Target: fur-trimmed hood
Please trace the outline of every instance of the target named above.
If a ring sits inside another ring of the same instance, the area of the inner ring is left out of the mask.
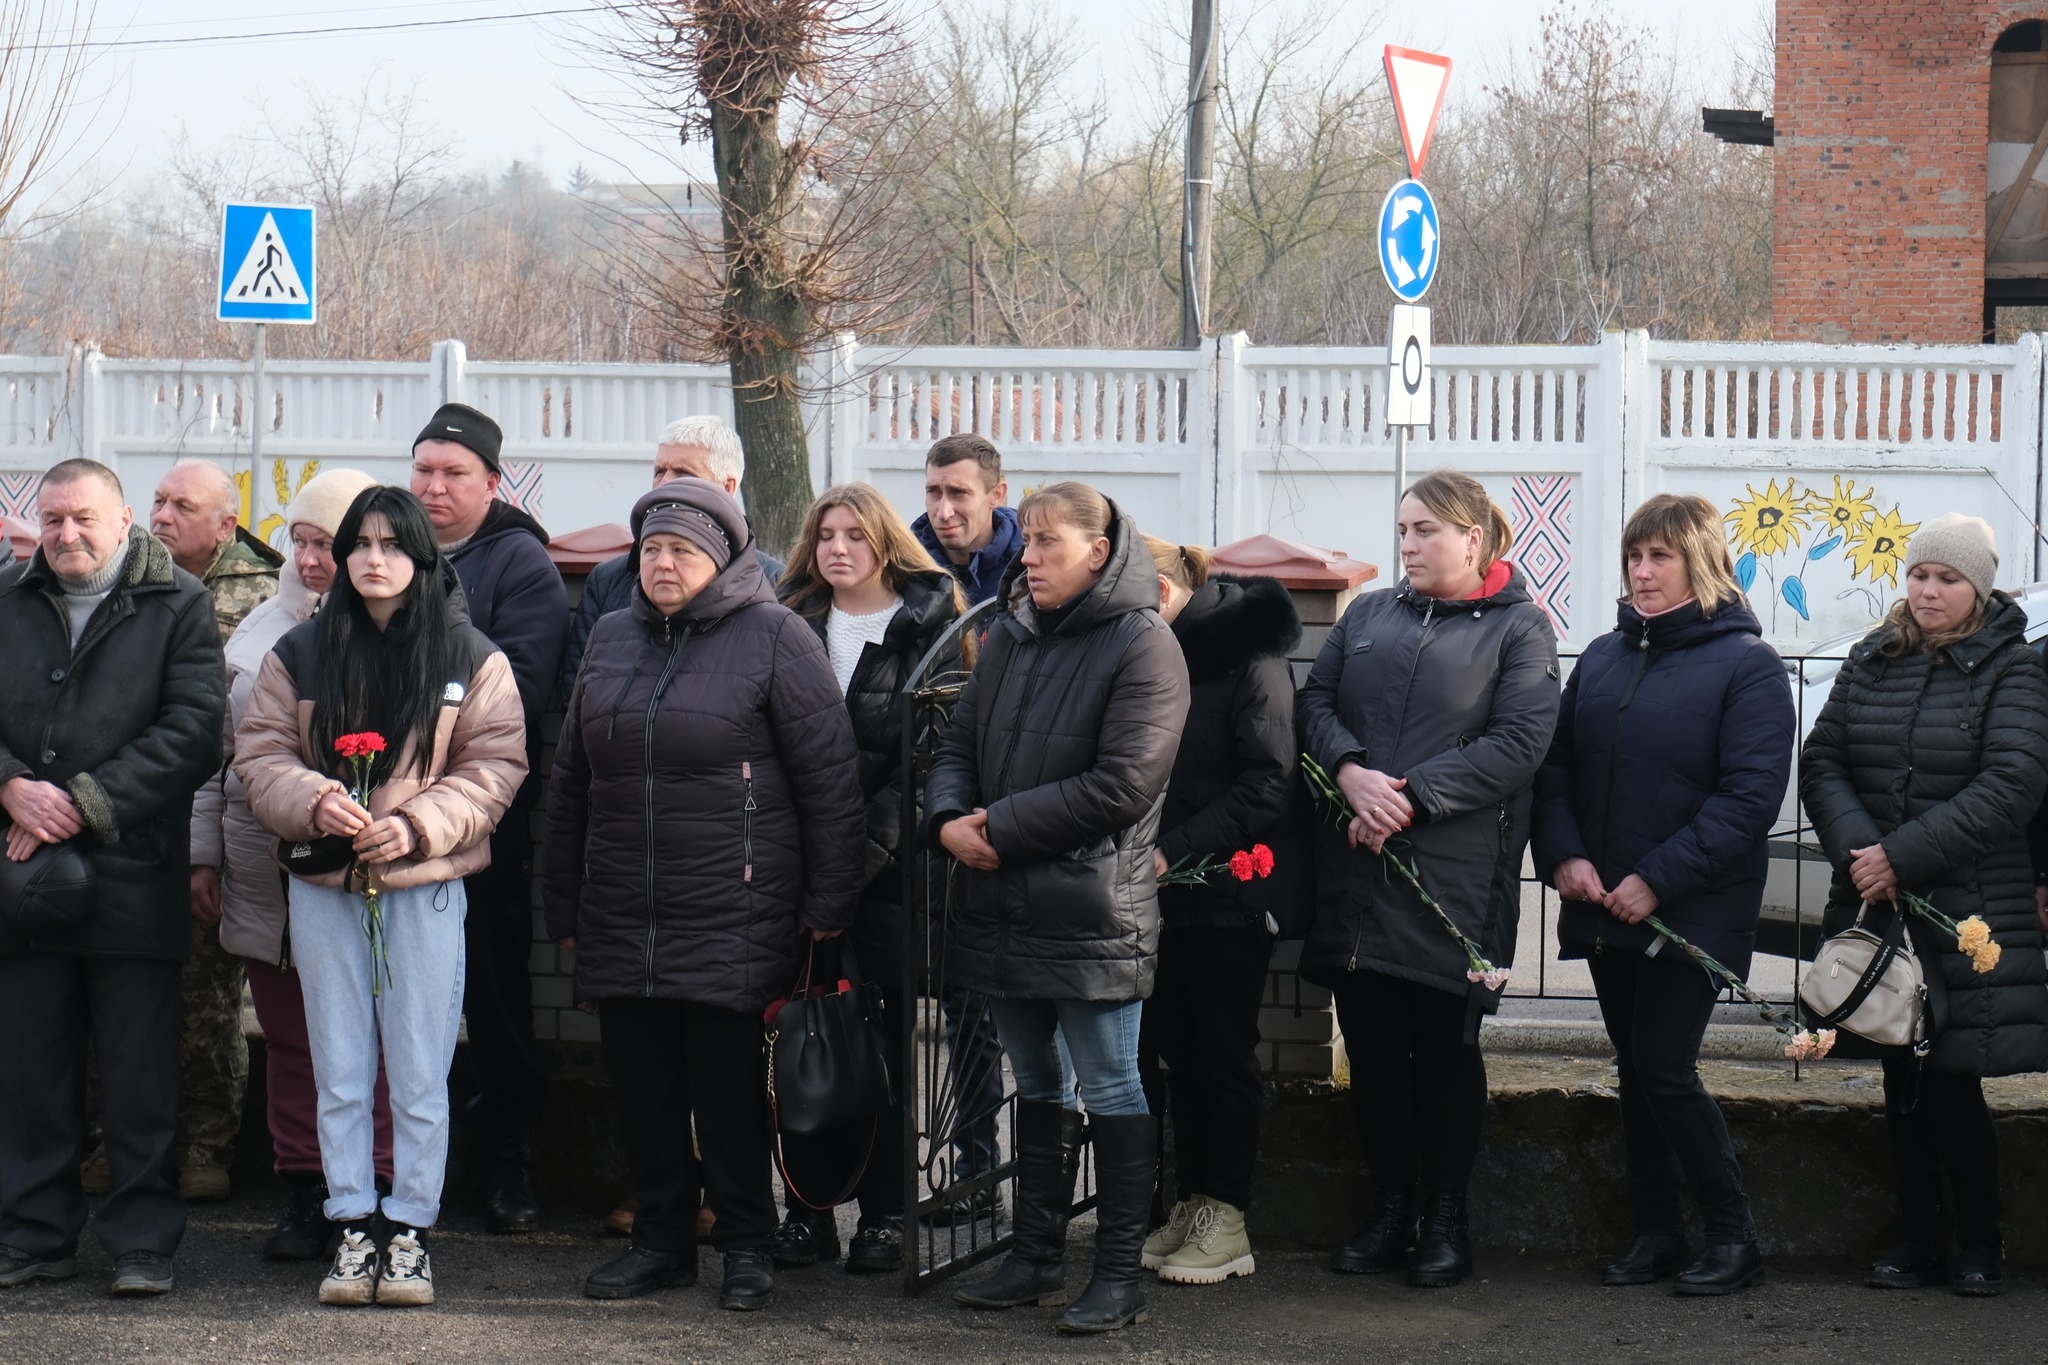
[[[1303,627],[1289,591],[1272,577],[1217,575],[1195,592],[1171,626],[1186,658],[1191,682],[1198,683],[1234,672],[1257,659],[1273,657],[1284,658],[1300,643]]]

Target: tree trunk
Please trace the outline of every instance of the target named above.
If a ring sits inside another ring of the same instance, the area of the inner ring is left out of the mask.
[[[747,92],[750,99],[711,103],[713,149],[723,208],[725,243],[724,337],[734,391],[735,423],[747,459],[743,490],[749,517],[761,546],[780,556],[794,543],[813,494],[799,380],[800,350],[813,322],[803,298],[788,280],[790,219],[798,209],[797,180],[778,137],[779,90]]]

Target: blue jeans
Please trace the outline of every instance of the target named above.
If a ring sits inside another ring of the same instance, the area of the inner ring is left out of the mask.
[[[1111,1002],[993,998],[988,1002],[1022,1098],[1074,1108],[1076,1077],[1080,1099],[1089,1113],[1100,1115],[1142,1115],[1149,1112],[1138,1070],[1138,1043],[1143,1001]]]
[[[321,1158],[329,1193],[323,1211],[335,1222],[359,1222],[376,1210],[373,1104],[381,1048],[388,1084],[393,1133],[393,1192],[381,1204],[388,1220],[415,1228],[432,1227],[438,1216],[451,1130],[447,1080],[456,1044],[464,991],[466,896],[461,880],[381,893],[391,979],[373,997],[372,956],[363,924],[363,897],[293,878],[289,888],[290,941],[303,989],[316,1092]]]

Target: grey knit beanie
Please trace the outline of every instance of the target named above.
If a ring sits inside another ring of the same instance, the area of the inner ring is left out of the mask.
[[[1994,586],[1999,561],[1993,528],[1982,518],[1952,513],[1926,523],[1909,540],[1905,565],[1906,573],[1921,562],[1946,565],[1970,581],[1980,599],[1988,597]]]

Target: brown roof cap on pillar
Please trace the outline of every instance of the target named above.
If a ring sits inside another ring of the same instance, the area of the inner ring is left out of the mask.
[[[553,536],[547,546],[548,554],[559,570],[568,573],[588,573],[599,565],[631,549],[633,543],[630,529],[614,522],[601,525]]]
[[[1376,566],[1328,549],[1261,533],[1219,548],[1212,555],[1212,567],[1219,572],[1272,577],[1289,589],[1341,591],[1354,588],[1379,576]]]

